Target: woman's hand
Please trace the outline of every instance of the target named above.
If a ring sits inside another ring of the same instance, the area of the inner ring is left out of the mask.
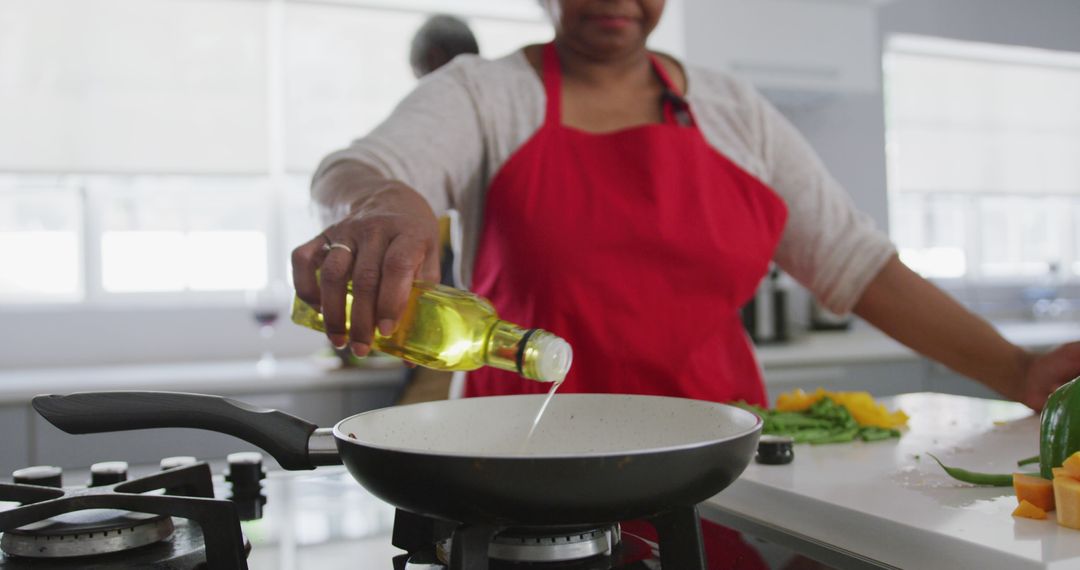
[[[1037,411],[1041,411],[1051,393],[1062,384],[1080,375],[1080,342],[1073,342],[1059,347],[1051,352],[1039,355],[1031,355],[1023,377],[1019,379],[1015,394],[1010,394],[1013,398]]]
[[[349,343],[354,354],[361,357],[369,353],[376,325],[382,335],[388,335],[394,330],[406,303],[414,280],[439,281],[439,239],[438,224],[432,209],[419,193],[399,181],[386,181],[352,204],[344,218],[292,252],[293,276],[298,298],[322,311],[328,337],[335,347],[342,348]],[[350,280],[353,284],[353,300],[347,338],[345,301],[346,285]]]

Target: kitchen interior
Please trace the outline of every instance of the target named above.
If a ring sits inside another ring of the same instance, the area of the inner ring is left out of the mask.
[[[353,414],[394,406],[403,394],[409,369],[393,358],[342,359],[321,335],[290,322],[290,251],[322,230],[307,192],[319,159],[376,126],[417,83],[408,64],[411,37],[430,14],[459,15],[473,28],[483,57],[494,58],[553,36],[538,2],[516,0],[7,0],[0,4],[0,262],[0,425],[6,435],[0,475],[23,470],[24,482],[69,487],[160,475],[165,464],[201,478],[208,463],[217,497],[240,496],[247,565],[256,569],[447,568],[435,562],[395,566],[395,508],[361,486],[341,465],[289,472],[257,447],[221,433],[182,428],[71,435],[53,426],[29,402],[37,395],[94,391],[145,390],[212,394],[294,415],[326,428]],[[856,206],[891,236],[904,262],[990,322],[1012,343],[1039,352],[1080,339],[1080,4],[1075,0],[670,0],[650,45],[691,65],[731,72],[752,84],[801,132]],[[795,447],[796,460],[787,467],[752,464],[732,486],[698,508],[702,516],[743,532],[773,568],[791,568],[795,559],[838,568],[1068,568],[1080,564],[1080,533],[1008,516],[1016,501],[994,489],[954,487],[923,454],[936,450],[978,471],[1010,471],[1010,462],[1038,451],[1038,418],[1030,410],[916,353],[850,315],[831,314],[790,277],[774,267],[742,314],[763,372],[770,404],[792,390],[864,391],[913,418],[898,442]],[[100,567],[58,560],[55,565],[4,555],[2,568]],[[140,558],[117,559],[115,567],[152,567]]]

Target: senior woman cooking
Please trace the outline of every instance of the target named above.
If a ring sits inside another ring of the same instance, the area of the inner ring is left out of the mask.
[[[1007,342],[993,329],[898,261],[893,246],[852,203],[793,127],[753,89],[721,72],[683,66],[670,57],[648,51],[644,43],[663,12],[664,0],[562,0],[546,4],[556,28],[554,43],[528,47],[495,61],[463,56],[423,81],[372,134],[325,158],[315,177],[311,196],[336,221],[293,253],[295,286],[301,299],[323,309],[330,341],[365,356],[376,327],[386,335],[395,327],[414,279],[439,280],[437,215],[456,208],[463,228],[458,260],[461,283],[491,300],[503,319],[551,330],[573,344],[576,361],[561,391],[671,395],[717,401],[766,402],[760,371],[738,315],[773,259],[834,312],[852,311],[911,348],[1038,410],[1051,390],[1080,370],[1080,343],[1037,357]],[[464,387],[467,396],[536,392],[547,387],[487,367],[469,374]],[[755,567],[761,561],[729,532],[706,530],[713,567]],[[348,336],[345,332],[345,282],[353,281],[355,296]],[[342,246],[324,250],[326,240]]]

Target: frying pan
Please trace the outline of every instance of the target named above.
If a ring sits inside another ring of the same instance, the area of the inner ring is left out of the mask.
[[[531,439],[526,438],[545,395],[500,396],[432,402],[380,409],[348,417],[331,429],[318,427],[297,417],[218,396],[163,392],[117,391],[38,396],[33,399],[34,409],[59,429],[74,434],[169,427],[199,428],[234,435],[267,451],[284,469],[298,470],[343,463],[358,482],[387,503],[414,513],[465,523],[525,526],[595,524],[649,517],[679,506],[693,506],[720,491],[741,475],[754,453],[762,424],[758,416],[733,406],[679,398],[628,395],[566,394],[553,398]]]

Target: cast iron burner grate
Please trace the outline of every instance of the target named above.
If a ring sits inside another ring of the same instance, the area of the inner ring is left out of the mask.
[[[54,561],[57,568],[157,567],[149,558],[165,557],[161,567],[178,567],[169,560],[190,558],[192,552],[201,559],[205,550],[205,565],[190,566],[218,570],[246,569],[247,545],[240,529],[237,507],[231,500],[215,499],[211,471],[207,463],[195,463],[127,481],[104,485],[66,489],[26,484],[0,484],[0,501],[19,502],[20,506],[0,513],[0,529],[5,556],[0,563],[0,568],[43,567]],[[185,521],[174,526],[171,516],[197,523],[197,527]],[[163,489],[166,494],[149,494]]]

